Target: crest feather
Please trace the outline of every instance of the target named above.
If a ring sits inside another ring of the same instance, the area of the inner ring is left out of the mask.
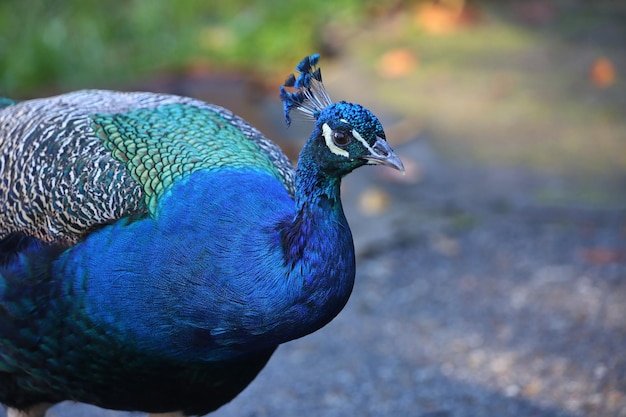
[[[322,82],[321,69],[316,67],[320,57],[317,53],[306,57],[296,66],[296,70],[300,73],[297,78],[294,74],[291,74],[280,88],[280,97],[283,102],[285,119],[288,126],[291,123],[290,112],[294,109],[298,110],[310,119],[317,119],[322,111],[328,106],[333,104]],[[295,91],[291,92],[287,91],[285,87],[295,88]]]

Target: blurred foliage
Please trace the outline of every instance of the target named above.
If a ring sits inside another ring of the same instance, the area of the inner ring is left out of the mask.
[[[160,71],[184,71],[217,63],[220,67],[253,68],[261,73],[296,62],[302,54],[320,49],[323,29],[335,23],[344,27],[357,26],[374,0],[298,1],[266,0],[247,1],[243,0],[212,1],[202,0],[123,0],[111,1],[89,0],[6,0],[0,3],[0,95],[29,94],[41,89],[70,89],[88,83],[107,83],[132,79],[144,74]]]
[[[355,100],[378,112],[384,110],[396,124],[388,124],[388,136],[399,142],[412,140],[422,133],[433,138],[444,154],[462,159],[469,158],[489,164],[512,164],[554,173],[572,173],[581,177],[618,176],[623,180],[626,169],[626,53],[626,3],[614,0],[389,0],[290,0],[111,0],[0,0],[0,97],[25,98],[89,87],[120,88],[162,78],[191,81],[189,89],[175,92],[194,95],[196,80],[211,79],[220,84],[225,73],[248,74],[264,79],[273,89],[304,55],[316,51],[324,54],[325,81],[333,96]],[[249,97],[242,93],[239,103],[229,98],[225,105],[241,114]],[[218,76],[204,77],[215,69]],[[215,102],[220,92],[209,97]],[[334,53],[337,60],[325,60]]]

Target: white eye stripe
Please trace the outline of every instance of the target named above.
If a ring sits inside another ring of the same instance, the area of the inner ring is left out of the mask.
[[[376,153],[373,149],[367,142],[357,131],[353,129],[352,132],[353,137],[363,144],[363,145],[370,153],[370,155],[375,155]]]
[[[326,145],[332,153],[349,159],[349,152],[341,148],[334,144],[332,134],[333,136],[333,130],[328,126],[325,122],[322,127],[322,131],[325,141]]]

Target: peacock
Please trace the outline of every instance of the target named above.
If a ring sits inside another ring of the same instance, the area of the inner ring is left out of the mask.
[[[49,406],[68,399],[110,409],[203,416],[230,401],[256,377],[279,345],[320,329],[337,315],[349,299],[355,276],[355,258],[352,237],[340,200],[340,183],[343,176],[363,165],[384,165],[403,171],[403,165],[387,143],[381,122],[360,104],[331,100],[323,84],[317,53],[304,58],[279,90],[287,126],[294,110],[315,123],[311,134],[301,151],[296,169],[273,141],[227,109],[195,99],[166,94],[88,90],[20,102],[4,99],[0,104],[0,364],[0,401],[8,407],[9,417],[44,417]]]

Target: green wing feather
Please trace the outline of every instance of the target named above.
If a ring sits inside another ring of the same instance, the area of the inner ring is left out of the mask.
[[[96,133],[102,140],[104,145],[118,161],[124,163],[134,179],[141,184],[146,204],[151,215],[155,214],[158,200],[175,182],[196,171],[249,167],[268,171],[274,174],[277,179],[283,181],[281,174],[268,155],[264,153],[256,142],[251,140],[239,129],[218,113],[187,104],[171,104],[149,109],[141,109],[122,114],[109,115],[103,114],[94,115],[93,119],[96,126]]]

